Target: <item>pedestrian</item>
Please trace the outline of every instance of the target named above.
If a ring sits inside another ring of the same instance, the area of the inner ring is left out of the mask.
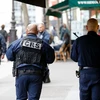
[[[5,29],[5,25],[3,23],[1,26],[0,35],[1,33],[4,37],[6,42],[7,42],[8,35],[6,30]]]
[[[48,43],[49,44],[51,44],[53,40],[52,39],[51,35],[46,29],[44,23],[40,23],[39,25],[38,23],[38,32],[39,30],[38,37],[40,38],[44,41]]]
[[[82,36],[76,39],[73,44],[71,52],[71,59],[76,62],[78,62],[79,69],[80,69],[78,73],[79,74],[80,96],[80,100],[100,100],[100,59],[99,61],[100,57],[100,36],[97,35],[98,27],[99,29],[98,21],[94,18],[90,18],[87,22],[86,28],[88,32],[87,35]]]
[[[38,32],[38,37],[44,41],[49,44],[51,44],[53,40],[52,40],[51,36],[45,28],[45,27],[44,23],[40,23],[39,25],[38,23],[38,28],[39,34]],[[48,66],[47,64],[46,78],[45,76],[44,83],[50,83],[51,82],[50,77],[50,72]]]
[[[1,63],[1,59],[4,59],[6,51],[6,43],[4,38],[0,33],[0,65]]]
[[[46,70],[46,64],[50,64],[53,63],[55,58],[54,51],[48,44],[37,37],[38,32],[36,24],[30,24],[27,26],[26,33],[27,35],[24,37],[14,41],[15,42],[12,42],[10,46],[9,46],[7,50],[6,55],[9,61],[14,61],[14,68],[16,68],[12,71],[14,71],[14,76],[16,76],[16,80],[15,84],[16,88],[16,100],[39,100],[41,92],[44,75],[44,71]]]
[[[69,34],[65,34],[65,40],[63,44],[61,46],[59,52],[62,53],[60,52],[65,52],[66,56],[66,59],[70,59],[70,35]]]
[[[61,31],[60,35],[61,33],[60,37],[61,35],[60,39],[63,41],[65,41],[65,38],[66,34],[69,34],[69,31],[66,25],[67,24],[63,24],[62,28],[59,30],[61,30],[60,33]]]

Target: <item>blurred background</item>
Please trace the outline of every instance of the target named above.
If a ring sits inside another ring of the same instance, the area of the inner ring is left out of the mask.
[[[37,6],[31,5],[16,1],[10,0],[0,0],[3,3],[0,3],[0,25],[5,24],[5,29],[7,30],[8,34],[11,28],[11,23],[13,19],[15,22],[15,26],[17,38],[20,38],[21,34],[26,31],[25,30],[26,26],[30,23],[37,23],[44,22],[48,31],[51,31],[53,26],[56,27],[58,36],[59,36],[59,30],[60,26],[64,23],[66,24],[68,29],[71,30],[71,40],[75,40],[77,37],[72,33],[76,33],[79,36],[84,35],[86,31],[85,28],[86,22],[90,17],[97,18],[100,24],[100,7],[95,9],[94,8],[90,9],[84,9],[77,7],[73,7],[69,9],[62,11],[62,16],[59,18],[52,16],[47,16],[46,13],[48,9],[48,8],[61,2],[66,0],[46,0],[46,8],[39,7]],[[13,40],[12,38],[11,43]],[[96,3],[98,2],[96,1],[95,1]],[[11,37],[14,38],[14,37],[15,36]],[[15,18],[12,18],[13,17]]]

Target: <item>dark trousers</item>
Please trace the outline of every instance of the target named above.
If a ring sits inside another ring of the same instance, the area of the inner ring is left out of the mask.
[[[79,78],[80,86],[80,100],[100,100],[100,68],[92,68],[90,69],[82,69],[80,72],[80,80]]]
[[[26,99],[31,100],[39,100],[41,92],[42,86],[42,76],[38,75],[21,75],[17,77],[16,80],[16,85],[15,83],[16,89],[16,97],[17,95],[16,100],[28,100]]]

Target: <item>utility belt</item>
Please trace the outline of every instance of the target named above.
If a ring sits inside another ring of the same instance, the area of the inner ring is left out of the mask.
[[[89,67],[85,66],[87,67],[79,67],[78,71],[77,69],[76,72],[76,77],[79,78],[80,76],[80,72],[81,70],[94,69],[99,69],[100,67],[100,66],[94,67]]]
[[[43,72],[41,70],[29,69],[18,69],[17,73],[18,71],[18,76],[23,75],[43,75]]]

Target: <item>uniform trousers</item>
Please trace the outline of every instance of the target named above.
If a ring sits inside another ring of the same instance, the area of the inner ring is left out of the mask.
[[[16,81],[15,85],[16,87],[16,100],[28,100],[26,99],[31,100],[39,100],[41,92],[42,86],[42,79],[43,77],[39,75],[21,75],[17,77],[16,76]]]
[[[91,68],[87,69],[82,69],[80,72],[79,85],[80,83],[80,100],[100,100],[100,68]]]

